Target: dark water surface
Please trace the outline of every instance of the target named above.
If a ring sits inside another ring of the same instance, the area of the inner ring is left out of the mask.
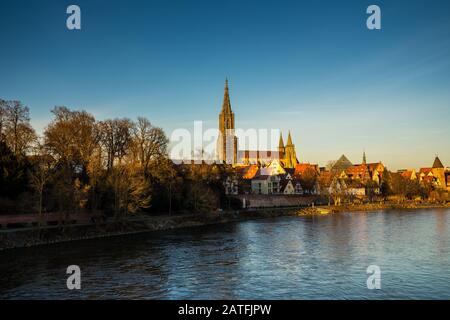
[[[344,299],[444,299],[450,299],[450,210],[437,209],[433,210],[395,211],[364,213],[349,213],[318,217],[291,217],[251,221],[164,233],[139,235],[77,242],[9,251],[0,253],[0,299],[68,299],[72,298],[95,299]],[[66,286],[66,268],[70,265],[79,265],[82,272],[82,290],[70,292]],[[378,265],[381,269],[381,290],[369,290],[366,285],[367,275],[366,270],[369,265]]]

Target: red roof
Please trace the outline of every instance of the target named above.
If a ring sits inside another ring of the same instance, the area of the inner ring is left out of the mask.
[[[317,164],[301,163],[300,164],[296,164],[295,169],[294,175],[299,175],[303,174],[306,170],[310,169],[314,170],[314,172],[318,173],[318,166]]]
[[[250,179],[254,178],[257,173],[259,168],[258,167],[257,165],[250,165],[246,166],[241,166],[237,168],[236,169],[239,175],[244,179]]]
[[[411,170],[407,170],[403,172],[402,171],[401,176],[402,176],[406,178],[410,179],[413,174],[415,174],[415,172]]]
[[[363,165],[353,165],[353,166],[346,169],[345,172],[348,175],[354,176],[358,176],[365,177],[366,174],[368,174],[368,169],[367,165],[361,164]]]
[[[429,173],[432,171],[432,168],[420,168],[419,173],[423,173],[427,175]]]

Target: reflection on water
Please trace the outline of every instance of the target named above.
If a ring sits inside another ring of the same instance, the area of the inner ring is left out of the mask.
[[[0,299],[65,299],[69,298],[98,299],[116,298],[121,299],[398,299],[423,298],[427,299],[450,298],[450,251],[449,232],[450,210],[424,210],[420,211],[397,211],[366,213],[349,213],[318,217],[291,217],[244,222],[187,230],[76,242],[0,253]],[[66,287],[66,267],[73,264],[79,265],[82,271],[82,291],[69,291]],[[381,267],[381,290],[368,290],[366,268],[373,263]]]

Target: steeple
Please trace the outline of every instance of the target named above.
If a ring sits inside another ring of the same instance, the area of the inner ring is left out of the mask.
[[[295,167],[297,163],[297,158],[294,143],[293,145],[290,132],[289,130],[288,136],[287,143],[285,146],[285,153],[284,157],[285,167],[288,168],[295,168]]]
[[[278,155],[280,160],[283,159],[284,159],[285,151],[284,141],[283,140],[282,133],[280,132],[279,144],[278,149]]]
[[[290,132],[289,130],[288,137],[288,138],[286,146],[288,146],[293,145]]]
[[[279,146],[279,150],[282,149],[284,149],[284,142],[282,137],[282,133],[280,131]]]
[[[225,113],[229,114],[232,112],[231,109],[231,105],[230,101],[228,84],[228,80],[226,77],[225,83],[224,96],[222,108],[222,112]]]
[[[363,159],[362,164],[366,164],[366,155],[364,150],[363,152]]]
[[[441,161],[438,156],[436,156],[433,164],[432,168],[444,168],[444,167]]]
[[[219,135],[217,143],[217,154],[218,158],[221,162],[225,162],[229,164],[235,164],[237,157],[237,138],[234,133],[235,127],[234,113],[232,112],[229,94],[228,83],[228,79],[226,79],[225,82],[224,96],[223,100],[222,109],[219,115]]]

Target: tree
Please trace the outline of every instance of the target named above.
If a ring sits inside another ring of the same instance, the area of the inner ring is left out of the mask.
[[[41,222],[42,216],[43,200],[43,196],[44,190],[50,178],[50,174],[54,163],[53,159],[42,144],[38,144],[36,148],[36,152],[33,159],[31,170],[29,171],[30,183],[36,192],[38,196],[38,213]]]
[[[99,122],[98,126],[99,134],[99,140],[107,158],[106,165],[107,169],[111,170],[114,164],[116,157],[120,162],[127,153],[131,142],[131,130],[133,126],[132,122],[128,119],[124,118],[120,119],[107,120]]]
[[[408,179],[402,176],[401,174],[397,173],[391,173],[391,178],[392,194],[396,195],[399,202],[403,201],[407,194],[407,187]]]
[[[70,167],[75,168],[79,166],[84,169],[96,147],[99,139],[94,117],[90,114],[84,111],[72,111],[65,107],[55,107],[52,111],[55,117],[46,129],[44,133],[45,142],[46,146],[51,153],[59,161]]]
[[[52,193],[58,206],[58,210],[62,211],[76,210],[79,208],[81,191],[84,193],[89,183],[89,178],[87,174],[87,169],[94,152],[98,147],[98,134],[94,117],[90,114],[84,111],[72,111],[65,107],[55,107],[52,111],[55,117],[53,121],[49,124],[44,133],[44,144],[49,153],[55,160],[55,168],[54,183],[52,187]]]
[[[7,123],[7,116],[6,101],[2,99],[0,99],[0,141],[4,141],[5,137],[4,131],[6,127]]]
[[[307,168],[300,176],[299,180],[302,187],[308,194],[312,194],[315,189],[317,181],[317,172],[312,168]]]
[[[385,167],[381,177],[380,186],[380,192],[384,199],[385,201],[389,195],[390,196],[393,193],[392,188],[392,184],[391,173]]]
[[[148,119],[139,117],[137,122],[133,126],[132,133],[133,131],[133,144],[137,158],[141,165],[145,176],[149,177],[149,168],[152,161],[156,161],[161,158],[167,156],[167,148],[168,140],[161,128],[153,127]]]
[[[203,183],[199,182],[194,182],[189,185],[189,189],[187,193],[187,196],[185,200],[185,204],[186,208],[190,209],[196,213],[209,213],[217,208],[218,200],[217,196],[208,186]]]
[[[29,108],[25,106],[19,101],[0,101],[0,134],[6,142],[15,155],[21,157],[25,156],[31,146],[36,139],[36,135],[34,129],[30,126]]]
[[[28,162],[24,159],[18,158],[12,151],[4,141],[0,141],[0,196],[3,197],[15,198],[21,193],[25,191],[27,187],[27,183],[26,174],[28,166]]]

